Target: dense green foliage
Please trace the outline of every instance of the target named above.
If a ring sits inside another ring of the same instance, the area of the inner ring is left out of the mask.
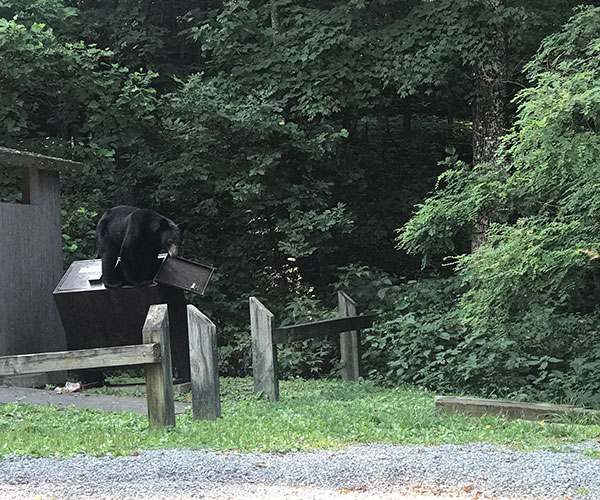
[[[188,221],[185,256],[217,267],[206,298],[192,300],[218,324],[223,372],[248,375],[250,367],[247,298],[257,294],[284,324],[332,316],[335,289],[345,289],[366,308],[378,314],[379,322],[367,335],[364,352],[365,374],[389,383],[408,382],[444,390],[545,397],[595,404],[599,386],[594,340],[599,322],[594,312],[598,292],[597,263],[588,257],[598,250],[596,208],[597,10],[582,7],[561,31],[561,27],[574,13],[568,0],[505,0],[497,10],[486,0],[326,0],[142,1],[6,0],[0,4],[0,144],[80,160],[85,166],[62,175],[64,262],[94,256],[93,228],[99,214],[109,206],[124,203],[153,208],[177,221]],[[472,166],[472,125],[484,112],[481,86],[503,65],[507,81],[504,112],[513,119],[498,166]],[[337,371],[337,345],[328,339],[288,346],[281,352],[282,375],[324,376]],[[495,214],[487,245],[469,255],[472,226],[481,212]],[[2,170],[0,200],[19,201],[14,178]],[[495,60],[500,38],[507,60]],[[396,228],[402,227],[397,250]]]
[[[281,402],[274,404],[252,394],[252,379],[222,378],[222,418],[215,421],[194,420],[190,409],[177,417],[176,428],[149,430],[147,416],[126,412],[107,413],[89,408],[35,406],[19,403],[0,405],[0,455],[51,456],[67,457],[79,454],[120,456],[135,454],[142,450],[174,448],[207,449],[216,451],[271,452],[306,451],[320,449],[336,449],[351,445],[378,443],[425,445],[481,442],[508,445],[514,448],[527,449],[549,446],[559,450],[570,444],[590,440],[600,431],[598,424],[575,416],[567,417],[556,423],[544,423],[519,420],[508,422],[498,417],[470,417],[436,411],[432,393],[421,389],[403,387],[383,388],[370,382],[359,383],[319,380],[292,380],[281,383]]]
[[[534,59],[526,66],[531,86],[519,93],[517,115],[513,128],[504,140],[500,166],[476,176],[466,165],[458,163],[441,177],[442,187],[425,202],[401,234],[400,241],[409,250],[433,257],[452,251],[455,237],[473,223],[479,206],[485,205],[498,216],[490,230],[488,244],[475,253],[458,257],[458,273],[467,290],[460,298],[460,321],[463,339],[454,345],[466,360],[455,365],[462,367],[465,387],[484,386],[499,393],[516,392],[544,397],[559,397],[580,403],[597,405],[599,353],[597,346],[599,319],[596,308],[599,298],[597,252],[600,245],[598,164],[600,159],[597,129],[600,107],[598,52],[600,48],[600,9],[582,9],[560,32],[545,39]],[[435,233],[435,238],[429,238],[426,232]]]

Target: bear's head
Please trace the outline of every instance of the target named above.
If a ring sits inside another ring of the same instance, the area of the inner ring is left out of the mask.
[[[159,230],[162,249],[168,252],[170,257],[177,257],[181,251],[182,247],[182,238],[183,228],[178,226],[172,221],[164,217],[160,222],[160,228]]]

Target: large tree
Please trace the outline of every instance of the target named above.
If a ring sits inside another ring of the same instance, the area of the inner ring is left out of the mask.
[[[480,61],[476,70],[476,80],[475,103],[473,114],[473,164],[486,164],[486,168],[492,169],[497,167],[497,158],[496,154],[501,138],[506,133],[507,100],[507,93],[506,89],[508,75],[507,60],[506,31],[502,21],[503,0],[486,0],[484,5],[492,25],[490,53],[490,59]],[[487,209],[480,209],[477,214],[471,241],[471,251],[475,251],[487,241],[487,232],[494,215]]]

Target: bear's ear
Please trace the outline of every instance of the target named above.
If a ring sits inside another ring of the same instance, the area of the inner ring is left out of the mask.
[[[168,230],[170,226],[169,223],[168,219],[164,218],[161,218],[159,224],[159,230]]]

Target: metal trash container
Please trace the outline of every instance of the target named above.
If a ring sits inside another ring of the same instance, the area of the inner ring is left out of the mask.
[[[65,273],[53,293],[66,335],[67,350],[137,344],[142,343],[142,330],[150,305],[163,303],[168,304],[172,359],[176,377],[181,380],[189,380],[190,374],[186,302],[183,290],[203,295],[214,268],[179,258],[170,258],[162,254],[158,257],[162,262],[156,276],[157,283],[146,287],[105,288],[101,280],[101,263],[99,259],[73,262]]]

